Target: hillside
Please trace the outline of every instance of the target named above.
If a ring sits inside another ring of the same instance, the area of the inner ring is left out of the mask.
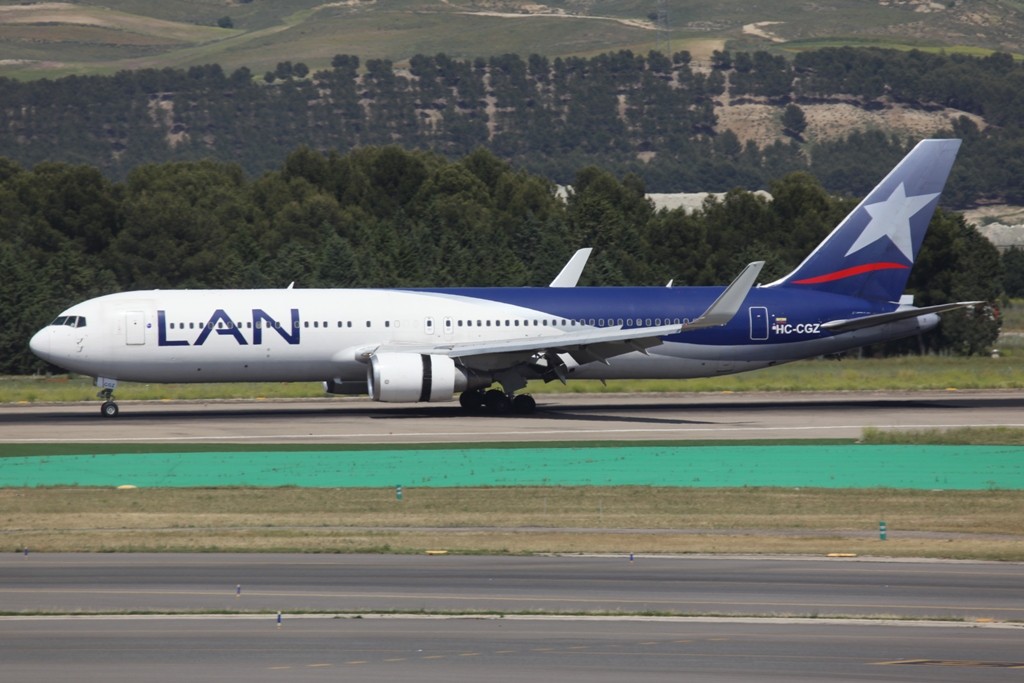
[[[305,63],[314,69],[327,67],[334,54],[345,53],[403,64],[414,55],[443,53],[456,58],[488,57],[505,53],[538,54],[553,58],[628,49],[635,52],[687,50],[699,59],[721,49],[795,51],[838,45],[893,47],[985,54],[993,50],[1017,52],[1024,29],[1024,14],[1015,0],[951,0],[941,3],[924,0],[819,0],[810,12],[803,0],[779,0],[753,7],[745,0],[719,0],[713,4],[694,0],[630,0],[596,3],[591,0],[388,0],[345,0],[326,2],[319,0],[197,2],[193,0],[83,0],[79,2],[30,2],[1,0],[0,5],[0,74],[24,79],[79,74],[103,74],[125,69],[184,67],[218,62],[228,72],[245,65],[258,74],[285,60]]]

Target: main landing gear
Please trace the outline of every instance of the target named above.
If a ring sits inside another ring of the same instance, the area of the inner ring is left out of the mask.
[[[113,388],[105,387],[96,395],[100,398],[105,399],[100,409],[101,416],[108,418],[116,417],[119,413],[119,408],[113,399]]]
[[[511,396],[498,389],[490,390],[476,390],[461,392],[459,399],[460,404],[465,411],[474,413],[483,412],[498,415],[514,413],[521,415],[532,414],[536,408],[536,401],[530,394],[522,394]]]

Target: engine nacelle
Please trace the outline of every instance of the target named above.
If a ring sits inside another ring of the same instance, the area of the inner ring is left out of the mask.
[[[337,395],[360,395],[369,393],[365,382],[345,382],[336,378],[322,382],[323,389],[325,393]]]
[[[454,360],[446,356],[393,352],[386,352],[371,356],[367,377],[369,393],[374,401],[403,403],[410,402],[436,402],[453,400],[455,393],[466,390],[469,384],[466,374],[455,366]]]

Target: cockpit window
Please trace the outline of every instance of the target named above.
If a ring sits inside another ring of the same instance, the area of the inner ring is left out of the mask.
[[[83,316],[60,316],[51,323],[51,326],[66,326],[78,328],[85,327],[86,325],[86,318]]]

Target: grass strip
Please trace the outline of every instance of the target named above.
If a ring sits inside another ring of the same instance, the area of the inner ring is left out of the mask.
[[[142,489],[122,491],[96,488],[0,489],[0,548],[55,552],[204,552],[419,553],[442,548],[454,553],[523,554],[558,552],[603,553],[699,553],[824,554],[835,552],[904,557],[1024,561],[1024,491],[926,491],[883,489],[795,489],[767,488],[699,489],[664,487],[541,487],[441,489],[405,488],[402,501],[389,489]],[[878,522],[887,522],[887,541],[879,539]]]
[[[944,429],[910,430],[881,430],[874,428],[865,428],[862,440],[864,444],[896,445],[1024,445],[1024,429],[998,426],[990,427],[967,427]]]

